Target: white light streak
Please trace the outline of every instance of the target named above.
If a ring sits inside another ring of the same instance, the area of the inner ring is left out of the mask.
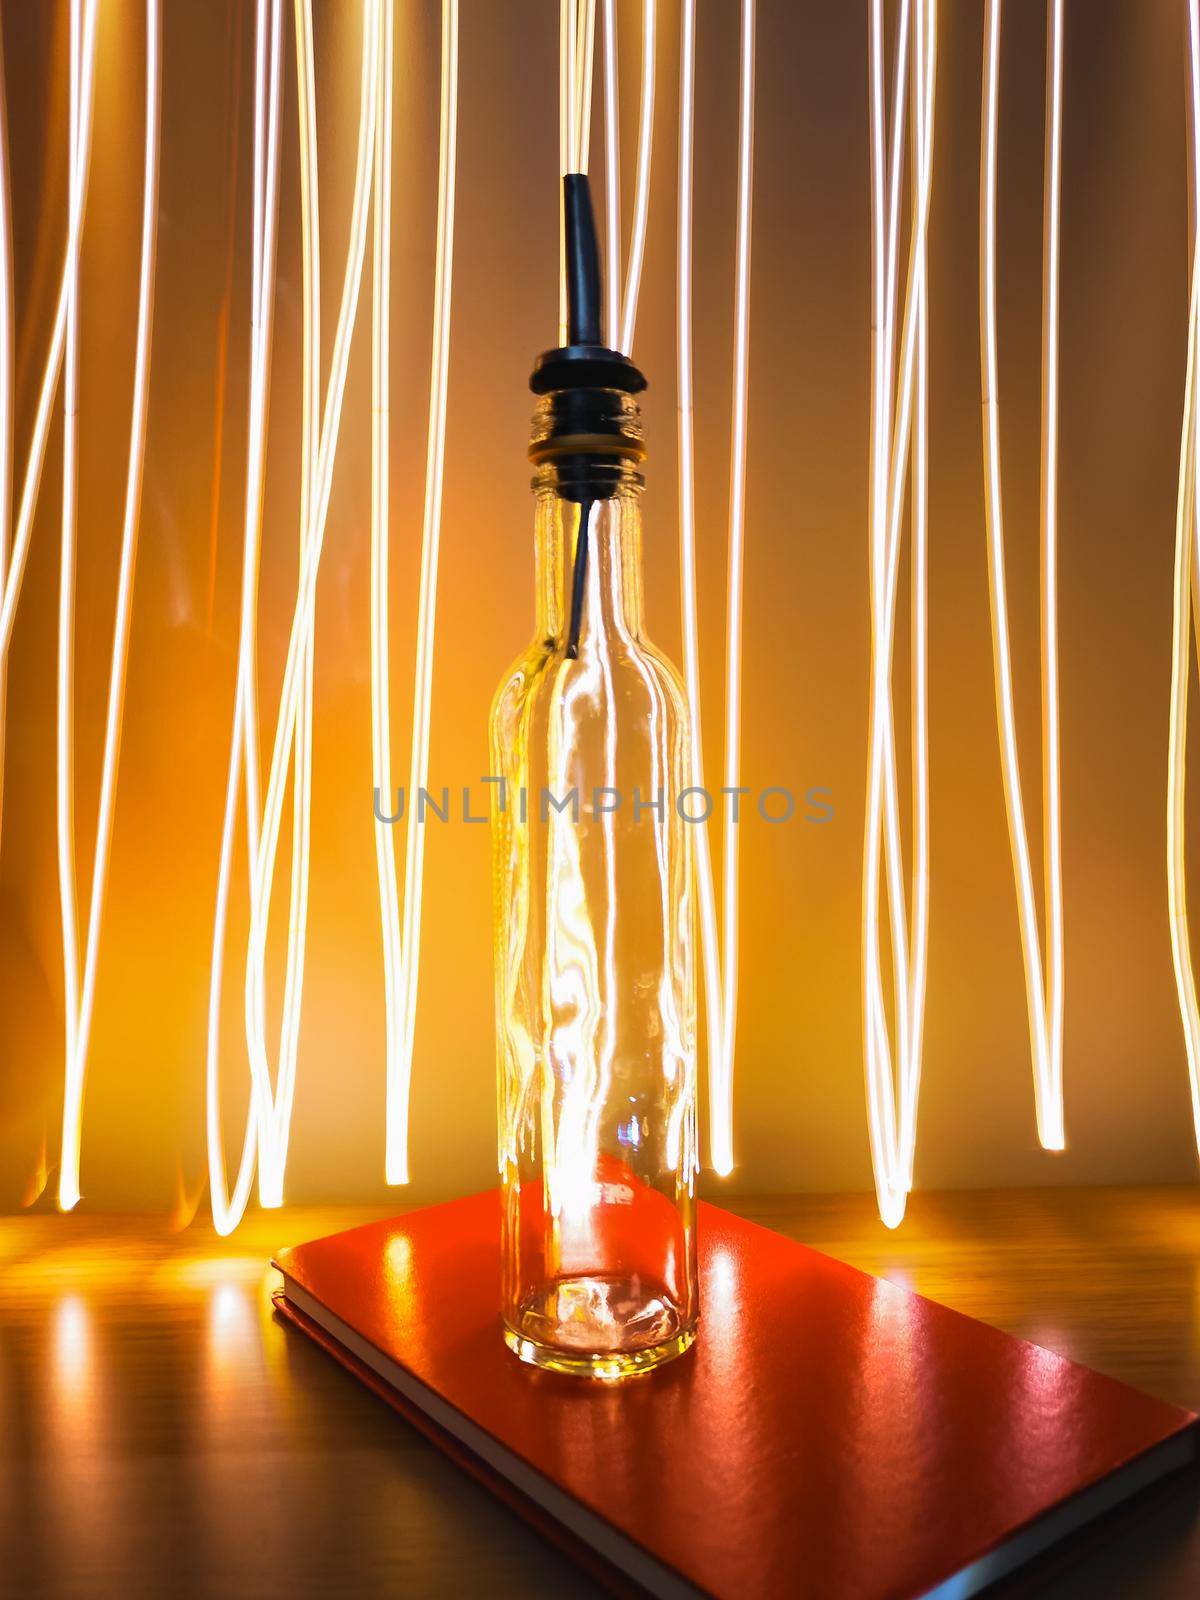
[[[443,0],[437,240],[426,469],[409,790],[411,801],[427,784],[444,468],[453,264],[458,94],[458,0]],[[395,949],[395,866],[391,827],[375,822],[383,920],[388,1038],[386,1168],[388,1183],[407,1183],[409,1098],[417,1005],[425,831],[411,814],[406,831],[404,908],[399,950]],[[373,463],[374,504],[373,529],[373,621],[377,618],[372,664],[377,785],[391,796],[387,694],[388,662],[386,479],[386,367],[378,357],[376,404],[382,411]],[[385,297],[377,310],[376,343],[381,345],[387,325]]]
[[[209,1165],[216,1228],[228,1233],[246,1208],[256,1160],[263,1204],[281,1204],[299,1045],[309,867],[316,591],[374,191],[372,416],[372,752],[377,788],[392,795],[388,603],[393,0],[366,0],[353,212],[328,387],[320,388],[320,243],[311,0],[295,0],[303,226],[303,451],[297,592],[264,803],[260,812],[256,620],[279,202],[282,0],[256,0],[252,317],[240,650],[214,932],[207,1062]],[[900,0],[893,101],[885,114],[883,0],[871,0],[872,165],[871,735],[864,873],[864,1026],[871,1145],[881,1214],[895,1225],[912,1187],[928,949],[927,569],[928,291],[926,253],[933,156],[936,0]],[[160,122],[160,0],[147,0],[146,143],[133,403],[87,935],[81,953],[74,836],[74,612],[78,521],[80,255],[92,142],[98,0],[70,0],[68,239],[14,528],[11,204],[7,133],[0,104],[0,730],[4,670],[27,558],[55,397],[62,379],[64,442],[57,673],[56,843],[64,954],[66,1069],[59,1205],[78,1203],[82,1104],[111,844],[148,415]],[[1042,350],[1041,659],[1046,964],[1042,959],[1016,734],[1003,540],[996,331],[997,130],[1001,0],[986,0],[980,242],[988,561],[1000,752],[1022,942],[1039,1134],[1046,1148],[1063,1148],[1062,1045],[1064,1010],[1057,532],[1063,0],[1049,0]],[[409,796],[427,784],[447,407],[458,98],[458,0],[443,0],[437,252]],[[1196,502],[1199,281],[1194,240],[1178,506],[1167,850],[1172,946],[1200,1144],[1200,1016],[1187,929],[1183,773],[1192,616],[1200,583],[1200,505]],[[755,0],[742,0],[723,778],[736,791],[740,773],[750,290]],[[692,782],[703,786],[697,603],[692,300],[696,0],[682,0],[678,261],[681,600],[692,741]],[[420,955],[424,830],[408,822],[402,906],[391,827],[376,824],[387,1018],[387,1181],[408,1180],[408,1112]],[[643,272],[653,130],[656,3],[644,0],[637,182],[623,295],[616,0],[602,0],[608,338],[630,351]],[[712,1165],[732,1169],[732,1078],[737,1006],[738,839],[726,826],[719,925],[707,825],[695,834],[708,1029]],[[219,1004],[238,809],[244,789],[250,863],[250,937],[243,1000],[252,1083],[249,1116],[232,1194],[227,1190],[219,1107]],[[911,472],[913,872],[906,897],[891,696],[901,531]],[[591,121],[596,0],[562,0],[562,170],[587,172]],[[265,955],[285,794],[292,787],[292,869],[284,995],[274,1085],[266,1047]],[[911,121],[912,220],[902,303],[899,261],[906,119]],[[881,883],[886,886],[897,1037],[892,1051],[882,977]],[[1200,0],[1189,0],[1193,141],[1200,127]]]
[[[0,599],[6,587],[12,512],[14,444],[13,434],[14,332],[11,186],[11,174],[3,45],[0,38],[0,342],[0,510]],[[0,818],[3,812],[6,696],[6,651],[0,648]]]
[[[695,535],[694,402],[692,359],[692,271],[695,38],[695,0],[683,0],[680,83],[677,319],[678,363],[681,591],[685,670],[689,706],[693,785],[704,788]],[[725,775],[735,788],[740,768],[741,640],[748,364],[749,286],[753,148],[754,0],[742,0],[736,255],[734,392],[731,449],[726,665]],[[711,1162],[721,1176],[733,1170],[732,1089],[737,979],[738,859],[736,833],[727,822],[723,857],[723,943],[718,931],[708,827],[706,821],[695,828],[696,862],[708,1045]]]
[[[67,991],[67,1049],[59,1194],[59,1205],[68,1210],[78,1202],[83,1097],[94,1004],[99,945],[110,852],[127,669],[129,636],[145,454],[156,251],[161,89],[160,76],[161,19],[158,0],[147,0],[146,76],[145,109],[146,122],[135,371],[116,608],[106,713],[98,815],[82,981],[78,991]],[[72,947],[76,939],[77,908],[72,839],[70,843],[71,877],[66,881],[64,897],[64,948],[68,924]],[[71,732],[73,684],[60,676],[59,726]],[[59,768],[59,788],[73,794],[73,748],[67,743],[65,767]],[[66,646],[73,659],[73,645],[69,638]],[[64,544],[64,579],[67,572]]]
[[[575,82],[573,40],[575,15],[574,0],[560,0],[559,61],[559,159],[560,177],[573,170],[574,86]],[[568,316],[565,239],[565,201],[561,183],[559,189],[559,324],[558,343],[560,347],[566,345]]]
[[[253,1179],[259,1123],[259,1085],[252,1079],[251,1098],[234,1187],[228,1189],[221,1126],[219,1068],[222,984],[234,842],[244,768],[251,896],[255,891],[253,864],[257,855],[260,823],[256,657],[256,617],[266,439],[266,413],[275,287],[277,219],[282,0],[257,0],[255,72],[251,298],[251,357],[241,606],[235,709],[223,822],[211,964],[206,1057],[206,1119],[210,1197],[214,1227],[219,1234],[230,1234],[244,1213]]]
[[[996,287],[997,114],[1001,13],[1001,0],[987,0],[985,15],[984,113],[981,159],[981,313],[984,447],[989,574],[998,733],[1024,964],[1039,1138],[1045,1149],[1064,1149],[1062,1066],[1063,961],[1057,635],[1057,477],[1059,200],[1061,147],[1062,0],[1053,0],[1048,22],[1046,176],[1044,271],[1042,505],[1042,678],[1044,761],[1044,865],[1047,907],[1047,966],[1043,966],[1021,783],[1015,719],[1005,573],[999,422]]]
[[[277,1129],[259,1123],[259,1197],[264,1205],[281,1205],[299,1044],[300,1016],[305,962],[311,828],[314,620],[303,657],[302,686],[293,738],[292,823],[288,937],[280,1031],[276,1095],[279,1110]],[[311,533],[312,489],[318,467],[320,403],[320,309],[321,289],[315,73],[312,8],[308,0],[295,0],[294,18],[297,40],[297,87],[299,166],[302,226],[302,404],[301,493],[299,557],[302,563]],[[271,1161],[261,1159],[264,1146],[272,1151]],[[260,1096],[260,1119],[266,1101]]]
[[[642,68],[634,212],[618,348],[625,354],[631,354],[646,242],[653,140],[653,125],[656,55],[656,0],[643,0]],[[610,275],[616,271],[616,260],[609,264]]]
[[[255,345],[252,362],[251,433],[238,699],[219,879],[209,1023],[209,1142],[214,1221],[220,1233],[232,1230],[245,1209],[257,1153],[261,1203],[281,1204],[296,1070],[305,937],[310,818],[312,655],[315,594],[365,251],[371,193],[377,192],[373,257],[372,654],[374,763],[381,787],[390,786],[387,644],[387,421],[393,0],[365,0],[358,146],[350,236],[329,377],[319,424],[319,247],[311,12],[304,0],[296,0],[304,268],[304,389],[301,557],[296,600],[260,826],[257,801],[257,717],[254,686],[255,622],[270,311],[273,288],[278,155],[278,12],[271,15],[271,106],[266,113],[265,12],[260,3],[256,80]],[[427,780],[434,616],[443,477],[457,111],[457,2],[445,0],[438,240],[422,580],[414,725],[414,788]],[[421,829],[409,830],[403,930],[396,901],[394,849],[386,828],[377,840],[388,1018],[388,1177],[393,1183],[407,1176],[407,1107],[416,999],[423,857]],[[217,1070],[223,952],[241,763],[246,765],[251,890],[244,1015],[253,1086],[242,1155],[232,1196],[227,1192],[221,1143]],[[265,957],[284,793],[293,764],[292,881],[279,1059],[273,1088],[265,1043]]]
[[[299,748],[306,662],[315,623],[315,589],[324,539],[349,358],[362,275],[372,183],[379,66],[379,7],[376,0],[365,0],[359,122],[349,246],[320,432],[316,477],[310,499],[308,525],[302,532],[302,556],[257,851],[253,853],[250,921],[245,980],[245,1024],[258,1123],[259,1194],[264,1207],[282,1204],[302,992],[300,960],[306,933],[304,904],[293,912],[289,928],[289,965],[297,975],[285,988],[279,1064],[273,1091],[266,1047],[265,962],[273,884],[284,798],[293,757]],[[299,799],[307,854],[307,796]],[[306,46],[305,30],[299,30],[298,50],[302,55]]]
[[[742,632],[743,611],[749,343],[749,310],[754,118],[755,0],[743,0],[739,119],[736,253],[734,391],[731,432],[727,591],[726,698],[724,787],[729,794],[737,791],[741,774]],[[733,1078],[737,1004],[739,891],[738,828],[727,823],[723,832],[722,917],[723,990],[720,1017],[719,1079],[710,1086],[710,1118],[714,1165],[720,1173],[732,1170]]]
[[[560,0],[560,92],[559,97],[560,175],[588,172],[594,55],[595,0]],[[566,266],[563,199],[560,185],[559,345],[565,345],[567,338]]]
[[[606,317],[605,334],[609,344],[615,346],[620,337],[620,173],[619,108],[617,52],[617,30],[615,0],[603,0],[603,35],[606,225]]]
[[[645,251],[653,142],[656,0],[643,0],[642,63],[633,222],[623,296],[621,292],[620,118],[615,0],[605,0],[603,13],[606,213],[606,335],[613,347],[631,355]]]
[[[10,192],[6,117],[4,129],[3,216],[3,398],[0,421],[3,434],[0,506],[3,522],[0,549],[0,741],[3,745],[7,655],[23,580],[54,401],[69,343],[71,380],[77,385],[77,309],[79,264],[92,144],[92,112],[95,76],[96,0],[81,14],[76,0],[69,17],[70,67],[68,166],[68,238],[53,331],[41,382],[12,551],[8,549],[13,470],[12,361],[13,325]],[[64,440],[62,538],[57,664],[56,771],[56,840],[63,933],[66,1080],[63,1145],[77,1152],[79,1107],[74,1078],[79,1021],[78,962],[73,845],[72,741],[70,691],[73,657],[76,386],[64,385]],[[60,1186],[60,1203],[69,1208],[78,1200],[77,1176],[64,1169]]]
[[[700,693],[695,530],[694,397],[692,362],[692,234],[694,153],[695,0],[683,0],[681,15],[677,271],[677,374],[681,595],[685,681],[687,687],[691,752],[690,785],[703,789],[703,749]],[[719,1090],[722,1078],[719,1056],[723,1040],[721,1017],[722,986],[713,876],[707,824],[699,824],[694,828],[695,868],[701,930],[701,947],[709,1060],[709,1082]],[[710,1122],[710,1150],[717,1172],[729,1171],[718,1164],[714,1127]]]
[[[580,0],[575,31],[575,59],[577,78],[575,101],[577,124],[575,135],[576,166],[573,170],[586,174],[589,166],[595,36],[595,0]]]
[[[915,121],[912,166],[914,208],[926,207],[926,225],[913,292],[917,298],[915,404],[913,421],[910,691],[913,804],[912,923],[913,927],[908,1024],[910,1066],[901,1103],[901,1143],[905,1189],[912,1188],[918,1102],[923,1060],[929,909],[928,609],[928,286],[927,263],[928,186],[932,176],[933,116],[936,58],[936,0],[930,0],[928,14],[917,8],[913,104]]]
[[[392,794],[389,589],[390,359],[391,325],[390,321],[392,162],[391,116],[393,91],[393,29],[392,0],[384,0],[384,62],[376,137],[375,202],[373,238],[372,418],[371,501],[371,642],[372,750],[373,777],[381,814],[389,814]],[[403,1062],[403,998],[405,989],[400,952],[400,915],[392,825],[375,821],[375,846],[383,947],[387,1082],[390,1087],[394,1071],[405,1077],[412,1064]]]
[[[78,136],[71,146],[69,161],[68,205],[70,210],[74,199],[81,224],[72,237],[69,227],[65,258],[49,351],[43,371],[10,559],[4,578],[0,615],[0,662],[6,659],[25,570],[55,396],[62,368],[66,336],[69,289],[77,270],[78,253],[82,242],[82,219],[86,200],[92,145],[92,112],[95,72],[96,7],[92,3],[85,12],[81,53],[78,111]]]
[[[918,0],[911,13],[906,0],[897,18],[895,83],[890,143],[884,141],[883,3],[873,0],[870,17],[870,136],[872,191],[872,306],[871,607],[872,629],[868,783],[864,855],[863,910],[864,1045],[870,1142],[880,1216],[889,1227],[900,1223],[911,1184],[923,1037],[928,909],[927,619],[927,230],[932,175],[937,29],[936,0]],[[912,472],[912,657],[913,833],[911,965],[901,846],[892,680],[901,525],[910,456]],[[901,166],[910,28],[912,35],[912,224],[896,393],[896,324]],[[888,1032],[882,971],[879,907],[881,863],[886,881],[897,1023],[895,1065]]]
[[[1051,0],[1048,23],[1044,244],[1042,483],[1041,529],[1042,583],[1041,626],[1042,665],[1044,878],[1047,927],[1047,1007],[1052,1116],[1060,1143],[1065,1143],[1062,1076],[1065,993],[1062,868],[1061,781],[1058,638],[1058,517],[1059,318],[1062,142],[1063,0]]]
[[[78,966],[73,776],[73,668],[78,452],[78,312],[83,201],[78,184],[70,184],[68,235],[72,245],[68,281],[63,386],[63,448],[60,573],[58,617],[56,751],[56,838],[63,955],[66,1062],[64,1146],[67,1142],[68,1125],[77,1121],[73,1080],[77,1058],[78,1014]],[[82,22],[82,0],[71,0],[69,16],[69,167],[74,175],[80,138]],[[69,1171],[60,1177],[59,1202],[65,1209],[75,1206],[79,1196]],[[90,11],[93,24],[96,0],[91,0]]]
[[[1187,722],[1193,612],[1200,619],[1195,590],[1200,574],[1197,551],[1200,504],[1197,498],[1197,343],[1200,314],[1200,257],[1196,231],[1200,215],[1193,188],[1192,205],[1191,272],[1186,373],[1177,503],[1173,601],[1172,659],[1168,767],[1167,847],[1168,902],[1174,972],[1186,1048],[1195,1138],[1200,1150],[1200,1015],[1188,923],[1185,824]],[[1196,140],[1200,137],[1200,2],[1189,0],[1190,101],[1189,105],[1193,186],[1200,186],[1200,156]]]

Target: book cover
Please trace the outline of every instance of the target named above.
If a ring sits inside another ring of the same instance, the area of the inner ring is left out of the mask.
[[[650,1376],[612,1386],[526,1368],[503,1345],[497,1324],[499,1197],[491,1192],[355,1229],[281,1252],[281,1310],[544,1531],[657,1595],[868,1600],[971,1595],[1118,1501],[1196,1457],[1196,1416],[706,1204],[700,1208],[702,1330],[694,1350]]]

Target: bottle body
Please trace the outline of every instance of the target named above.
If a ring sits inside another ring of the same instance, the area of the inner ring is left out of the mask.
[[[502,1313],[506,1340],[523,1359],[552,1369],[610,1378],[648,1369],[688,1348],[698,1316],[695,1225],[697,1154],[694,936],[690,828],[680,803],[690,769],[685,695],[677,672],[646,639],[642,628],[639,494],[632,473],[598,500],[572,499],[544,471],[537,489],[538,624],[534,643],[507,674],[493,702],[491,727],[494,894],[500,1174],[502,1190]]]

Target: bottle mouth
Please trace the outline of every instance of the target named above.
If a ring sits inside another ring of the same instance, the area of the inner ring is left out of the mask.
[[[548,480],[572,499],[608,498],[621,486],[640,481],[640,475],[630,472],[647,457],[639,408],[629,393],[620,390],[586,388],[553,391],[543,397],[535,414],[528,451],[529,460],[539,471],[538,483]]]

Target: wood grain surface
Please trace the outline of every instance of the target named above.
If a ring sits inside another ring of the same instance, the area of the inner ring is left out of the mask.
[[[40,1215],[0,1218],[0,1595],[442,1596],[593,1595],[600,1590],[310,1344],[288,1332],[271,1314],[269,1254],[280,1246],[356,1224],[375,1212],[291,1209],[250,1218],[231,1240],[218,1240],[202,1218],[180,1232],[151,1219]],[[903,1228],[891,1234],[879,1224],[869,1196],[738,1199],[731,1210],[1175,1402],[1200,1410],[1200,1192],[1165,1189],[973,1192],[915,1196]],[[1200,1475],[1187,1472],[1084,1533],[999,1590],[1000,1595],[1180,1600],[1200,1594]]]

